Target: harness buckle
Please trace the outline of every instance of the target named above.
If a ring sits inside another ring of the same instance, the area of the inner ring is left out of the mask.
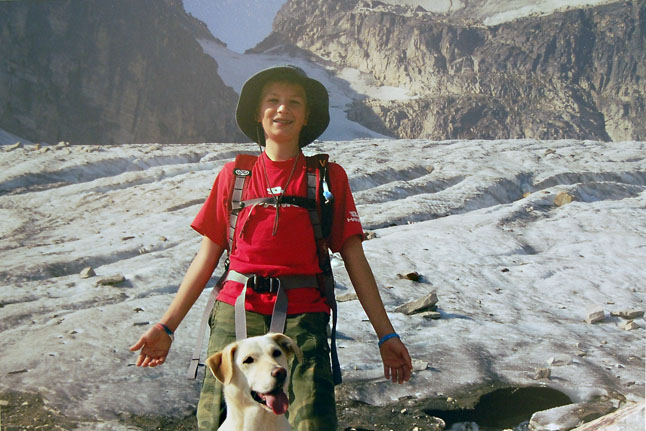
[[[260,293],[277,293],[280,286],[280,278],[257,276],[259,275],[254,275],[250,280],[250,286],[255,292]]]

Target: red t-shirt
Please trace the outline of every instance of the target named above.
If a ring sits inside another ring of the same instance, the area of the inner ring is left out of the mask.
[[[230,256],[230,268],[241,273],[253,273],[261,276],[308,275],[320,273],[314,235],[308,211],[298,206],[280,206],[277,233],[273,235],[276,212],[275,206],[245,207],[239,214],[236,228],[234,249]],[[229,217],[227,206],[233,181],[234,161],[225,165],[217,177],[210,194],[191,225],[198,232],[226,249],[228,244]],[[329,163],[330,189],[334,196],[333,226],[328,245],[333,252],[340,251],[346,239],[354,235],[363,235],[362,229],[348,182],[347,175],[340,165]],[[284,188],[292,170],[294,159],[277,162],[272,161],[263,153],[254,166],[243,200],[265,197],[271,197],[269,186],[277,193]],[[288,315],[308,312],[330,312],[317,286],[288,290]],[[307,179],[305,157],[301,153],[284,195],[307,197]],[[248,288],[246,295],[246,309],[271,316],[276,294],[259,294]],[[217,299],[232,306],[243,288],[242,284],[230,281],[225,283]],[[264,172],[263,161],[266,167],[266,177]]]

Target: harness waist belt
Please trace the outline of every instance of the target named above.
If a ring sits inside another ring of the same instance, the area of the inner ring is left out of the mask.
[[[245,285],[235,303],[235,323],[236,339],[241,340],[247,338],[247,334],[245,310],[246,292],[247,288],[251,288],[258,293],[276,293],[276,300],[273,309],[269,332],[280,333],[284,331],[287,314],[288,304],[288,299],[286,294],[286,290],[297,288],[316,287],[318,284],[317,277],[313,275],[293,275],[274,277],[264,277],[253,274],[244,274],[230,269],[227,274],[226,281],[234,281]]]
[[[265,277],[254,274],[246,274],[237,272],[233,270],[229,270],[225,281],[232,281],[237,282],[252,288],[256,293],[277,293],[280,287],[284,289],[304,288],[308,287],[317,288],[318,284],[317,277],[313,275],[291,275],[275,277]]]

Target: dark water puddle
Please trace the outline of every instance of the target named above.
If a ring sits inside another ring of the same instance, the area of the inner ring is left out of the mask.
[[[471,429],[466,425],[460,427],[460,423],[477,423],[479,431],[497,431],[507,429],[521,429],[525,427],[521,423],[529,421],[533,413],[564,405],[570,404],[571,400],[565,394],[553,389],[541,387],[524,387],[522,388],[502,388],[489,393],[482,396],[476,405],[471,409],[441,410],[425,409],[424,411],[427,415],[442,418],[446,423],[446,429],[448,430],[455,425],[454,429]]]

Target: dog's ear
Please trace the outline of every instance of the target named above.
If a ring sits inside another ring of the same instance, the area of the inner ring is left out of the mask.
[[[228,346],[222,351],[211,355],[205,362],[215,377],[223,384],[229,384],[233,376],[233,358],[237,345],[233,344]]]
[[[271,338],[289,355],[287,356],[295,355],[299,362],[303,362],[302,352],[296,343],[293,339],[281,333],[275,333],[271,334]]]

